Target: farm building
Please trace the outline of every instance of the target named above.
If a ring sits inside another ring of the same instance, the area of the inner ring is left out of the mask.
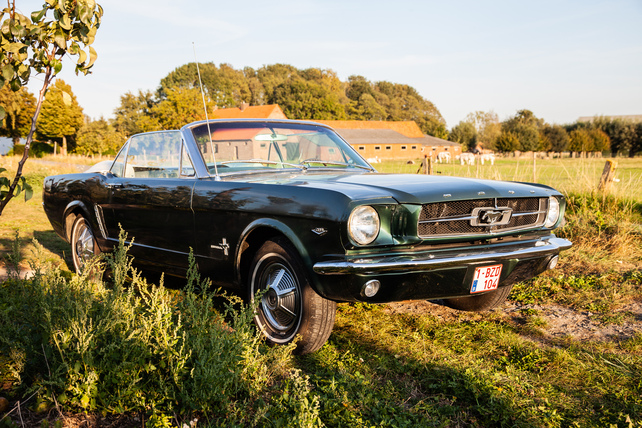
[[[410,160],[420,158],[426,155],[436,159],[439,153],[444,152],[449,153],[452,159],[461,154],[461,148],[460,144],[434,137],[425,135],[414,121],[368,121],[346,120],[313,120],[332,127],[366,159],[393,160]],[[278,105],[251,106],[243,104],[238,108],[230,108],[218,109],[213,112],[213,118],[255,118],[288,119]]]
[[[414,121],[346,121],[319,120],[316,121],[331,126],[365,158],[370,159],[377,158],[381,160],[405,159],[409,160],[421,158],[425,155],[436,159],[439,153],[444,152],[449,153],[452,159],[462,154],[460,144],[424,134]]]

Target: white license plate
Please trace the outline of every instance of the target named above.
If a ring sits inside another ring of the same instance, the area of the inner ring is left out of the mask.
[[[502,264],[489,266],[479,267],[475,269],[473,280],[471,288],[471,293],[477,293],[497,289],[502,269]]]

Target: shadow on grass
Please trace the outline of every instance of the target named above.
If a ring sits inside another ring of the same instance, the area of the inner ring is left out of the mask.
[[[45,249],[60,257],[60,259],[64,261],[68,269],[72,271],[74,270],[71,254],[71,248],[69,244],[61,238],[52,230],[46,231],[34,231],[33,236]]]
[[[373,341],[367,340],[351,326],[344,326],[334,330],[328,346],[333,348],[341,360],[349,356],[354,359],[351,365],[364,368],[351,370],[341,366],[337,360],[327,360],[324,351],[299,358],[300,367],[308,374],[320,395],[321,417],[327,426],[349,426],[353,425],[376,426],[528,426],[528,421],[519,419],[517,410],[509,401],[500,397],[493,385],[482,382],[471,373],[453,368],[445,364],[427,364],[419,360],[399,355]]]
[[[484,426],[541,426],[569,424],[576,420],[618,423],[621,413],[635,415],[642,410],[637,400],[615,399],[617,387],[608,385],[575,387],[562,380],[540,381],[541,367],[533,367],[532,377],[528,368],[512,362],[513,370],[504,370],[492,354],[483,354],[484,344],[475,342],[489,339],[475,339],[474,335],[457,339],[448,346],[450,351],[469,353],[468,349],[479,348],[470,357],[470,367],[464,363],[448,363],[446,359],[413,357],[412,352],[394,351],[401,348],[399,339],[369,338],[367,334],[349,321],[336,326],[328,344],[317,353],[297,358],[298,365],[309,376],[320,399],[321,416],[327,426]],[[419,330],[417,317],[407,316],[395,319],[395,330],[400,330],[400,335],[413,336]],[[525,360],[532,355],[531,344],[516,342],[515,347],[508,350]],[[544,389],[556,391],[548,396],[527,395],[530,388],[522,386],[522,381],[534,385],[544,385]],[[514,385],[508,379],[509,373],[524,371],[520,381]],[[484,359],[491,369],[485,370],[476,365]],[[566,402],[555,402],[558,394],[568,398]],[[582,415],[582,409],[589,409],[593,416]],[[634,382],[639,375],[632,374],[628,382]],[[431,340],[429,331],[427,336],[415,340]],[[376,333],[377,325],[373,323],[372,328]]]

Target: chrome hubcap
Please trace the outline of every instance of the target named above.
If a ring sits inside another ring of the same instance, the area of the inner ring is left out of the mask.
[[[93,235],[88,227],[84,224],[79,226],[80,229],[75,244],[75,249],[78,263],[78,267],[82,270],[86,264],[94,255],[94,242]]]
[[[263,289],[267,290],[262,297],[261,302],[264,314],[267,321],[274,330],[283,332],[289,330],[296,323],[300,311],[299,294],[295,277],[286,266],[279,264],[274,264],[267,269],[264,275],[265,281]]]

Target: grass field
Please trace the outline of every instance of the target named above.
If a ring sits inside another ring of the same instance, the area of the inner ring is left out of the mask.
[[[483,165],[462,165],[457,162],[446,164],[434,164],[433,168],[434,174],[480,178],[498,180],[529,182],[536,182],[552,186],[566,194],[573,192],[577,193],[590,192],[596,189],[605,164],[605,159],[598,158],[558,159],[535,159],[536,180],[533,179],[533,160],[525,158],[497,158],[494,165],[487,162]],[[616,178],[621,180],[613,185],[612,194],[617,197],[626,198],[642,201],[642,158],[616,158],[617,166]],[[388,161],[374,165],[379,172],[394,173],[416,173],[420,168],[420,159],[411,164],[401,161]]]
[[[503,308],[484,314],[456,312],[434,303],[420,302],[385,305],[341,304],[331,340],[317,353],[302,357],[290,356],[287,351],[264,347],[254,339],[247,319],[225,313],[225,299],[199,295],[187,290],[147,287],[136,276],[125,291],[119,284],[94,285],[67,272],[69,246],[54,234],[41,208],[41,183],[45,175],[74,170],[79,158],[63,166],[44,163],[31,163],[25,173],[37,192],[31,201],[12,200],[0,219],[0,250],[5,260],[11,253],[15,231],[19,230],[21,258],[45,266],[46,274],[35,281],[6,280],[0,287],[0,394],[8,397],[12,406],[21,399],[28,426],[44,426],[42,419],[71,425],[103,418],[122,426],[177,426],[198,419],[197,426],[322,426],[341,427],[406,426],[481,427],[504,426],[539,427],[642,427],[642,159],[618,159],[618,179],[610,198],[595,193],[604,159],[537,160],[538,182],[555,186],[568,196],[567,225],[558,233],[574,241],[574,247],[562,256],[559,268],[516,286]],[[436,165],[436,173],[521,181],[532,181],[532,160],[501,159],[493,166]],[[399,162],[375,165],[382,172],[416,172],[419,166]],[[15,411],[0,426],[21,426]],[[30,243],[35,237],[42,246]]]

